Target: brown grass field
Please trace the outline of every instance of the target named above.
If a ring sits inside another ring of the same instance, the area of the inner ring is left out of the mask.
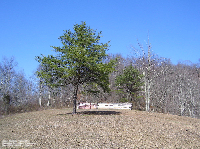
[[[17,114],[7,116],[0,119],[0,142],[1,140],[0,148],[56,148],[54,149],[63,148],[167,148],[200,148],[200,119],[191,118],[159,113],[150,113],[142,111],[128,110],[78,110],[78,114],[74,115],[70,114],[73,109],[52,109],[40,111]]]

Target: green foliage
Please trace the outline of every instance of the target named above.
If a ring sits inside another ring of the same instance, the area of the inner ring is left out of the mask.
[[[123,73],[120,75],[116,77],[116,83],[118,91],[116,92],[119,94],[129,94],[129,96],[136,95],[135,93],[141,90],[141,86],[143,85],[142,79],[143,75],[141,75],[137,69],[136,69],[131,65],[125,68]]]
[[[87,84],[83,86],[86,92],[90,94],[95,94],[93,95],[100,93],[100,89],[98,88],[98,84],[96,83],[89,83],[91,84]]]
[[[57,54],[56,56],[50,55],[46,57],[44,56],[40,57],[40,56],[36,57],[37,61],[41,63],[41,69],[37,72],[38,76],[44,79],[47,85],[51,86],[55,86],[66,85],[71,84],[78,89],[78,85],[86,83],[87,84],[95,83],[100,86],[103,90],[108,92],[110,91],[109,86],[109,75],[114,69],[113,65],[116,64],[114,60],[107,63],[102,62],[107,58],[106,49],[107,51],[109,46],[108,43],[103,44],[98,42],[100,41],[101,33],[96,33],[96,31],[87,26],[85,22],[82,22],[79,26],[79,24],[74,25],[74,32],[66,29],[64,35],[59,38],[64,46],[58,47],[52,46]]]
[[[64,47],[58,47],[52,46],[55,51],[59,53],[56,57],[51,55],[47,57],[43,56],[41,57],[37,57],[38,62],[42,65],[42,70],[38,71],[38,76],[44,78],[47,84],[52,86],[65,84],[70,84],[70,83],[74,85],[86,83],[94,82],[101,86],[105,91],[109,91],[108,84],[109,86],[109,81],[108,77],[109,73],[113,71],[113,67],[114,61],[108,63],[104,63],[101,61],[107,57],[106,50],[108,50],[108,43],[104,44],[99,42],[101,33],[97,33],[93,30],[88,27],[85,22],[81,22],[83,23],[79,25],[78,24],[74,25],[74,32],[69,31],[71,30],[66,30],[63,36],[60,36],[59,40],[60,39]]]
[[[126,98],[121,98],[119,101],[122,103],[128,102],[128,99]]]

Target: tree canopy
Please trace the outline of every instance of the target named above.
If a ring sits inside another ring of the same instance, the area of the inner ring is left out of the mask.
[[[99,85],[105,91],[109,91],[109,73],[113,71],[114,60],[106,63],[104,61],[107,57],[106,51],[107,51],[109,46],[108,43],[110,42],[104,44],[100,42],[102,32],[96,33],[97,32],[88,26],[87,27],[85,21],[80,24],[75,24],[73,28],[74,32],[70,30],[65,30],[64,35],[60,36],[59,40],[60,39],[63,45],[62,47],[52,46],[57,54],[56,56],[51,55],[45,56],[41,56],[35,57],[40,64],[42,69],[37,72],[38,76],[44,79],[46,83],[50,86],[62,86],[70,84],[74,85],[74,104],[73,113],[76,113],[76,105],[77,93],[79,85],[86,83],[88,84],[95,83]]]
[[[116,84],[118,88],[118,93],[129,94],[129,98],[132,98],[132,95],[141,90],[141,86],[143,85],[142,79],[143,75],[139,74],[141,73],[131,65],[127,67],[126,67],[121,75],[117,76],[116,79]]]

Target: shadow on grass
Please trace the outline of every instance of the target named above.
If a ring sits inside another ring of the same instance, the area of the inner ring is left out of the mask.
[[[110,111],[80,111],[82,112],[77,112],[75,115],[120,115],[121,113],[122,112]],[[60,115],[68,115],[69,114],[73,115],[75,114],[69,113],[65,113],[67,114],[57,114]]]

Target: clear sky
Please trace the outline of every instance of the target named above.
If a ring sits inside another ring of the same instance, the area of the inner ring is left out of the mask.
[[[103,35],[101,42],[106,43],[104,42],[110,41],[111,48],[108,52],[114,54],[121,53],[124,57],[132,55],[131,45],[137,47],[137,39],[145,46],[145,41],[147,41],[149,33],[150,42],[152,46],[152,50],[161,57],[170,58],[172,63],[176,64],[180,61],[189,60],[193,63],[197,63],[200,56],[200,0],[0,0],[0,61],[3,56],[10,58],[13,55],[18,63],[18,68],[24,71],[27,76],[31,76],[36,69],[39,63],[35,60],[35,56],[53,54],[53,49],[49,46],[61,46],[61,43],[58,37],[64,34],[63,30],[72,29],[74,24],[78,23],[79,24],[83,21],[93,29],[97,29],[97,31],[102,31]]]

